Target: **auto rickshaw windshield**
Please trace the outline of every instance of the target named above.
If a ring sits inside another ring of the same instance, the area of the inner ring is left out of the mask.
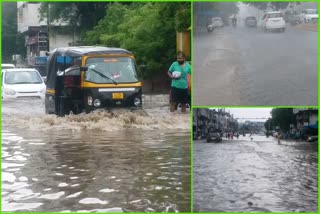
[[[129,57],[122,57],[102,58],[104,57],[94,58],[93,57],[86,60],[86,67],[88,68],[85,74],[85,81],[97,83],[115,83],[113,82],[122,83],[130,83],[139,81],[137,76],[135,63],[133,59]]]

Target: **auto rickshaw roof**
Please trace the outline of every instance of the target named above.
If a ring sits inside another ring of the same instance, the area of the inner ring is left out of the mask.
[[[80,55],[99,54],[128,54],[132,55],[132,52],[129,51],[124,49],[118,48],[109,47],[93,46],[77,46],[73,47],[67,47],[57,48],[54,52],[64,53],[66,55]]]

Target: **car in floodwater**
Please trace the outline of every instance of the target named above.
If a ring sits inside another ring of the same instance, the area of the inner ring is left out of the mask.
[[[214,28],[223,27],[224,25],[223,21],[222,21],[221,17],[213,17],[211,20],[211,26]]]
[[[2,70],[5,69],[15,68],[15,65],[13,64],[1,64]]]
[[[282,13],[279,11],[275,11],[273,12],[269,12],[265,13],[263,17],[262,18],[262,27],[265,32],[273,30],[279,30],[283,32],[284,32],[286,28],[286,24]]]
[[[304,22],[305,23],[317,23],[318,19],[318,11],[315,9],[306,9],[302,11],[300,15],[300,20]]]
[[[134,56],[130,51],[123,49],[117,48],[90,46],[79,46],[77,47],[71,47],[59,48],[50,53],[48,58],[47,81],[47,87],[45,101],[45,110],[47,114],[55,114],[59,116],[63,116],[71,112],[78,114],[84,111],[87,113],[97,109],[124,108],[132,110],[142,108],[142,84],[137,75],[137,68]]]
[[[11,69],[6,69],[2,70],[2,81],[1,79],[2,87],[2,98],[5,99],[29,98],[40,98],[44,99],[45,96],[46,86],[40,74],[36,69],[28,68],[15,68]]]
[[[252,16],[249,16],[245,18],[245,25],[248,27],[257,27],[257,21],[256,17]]]

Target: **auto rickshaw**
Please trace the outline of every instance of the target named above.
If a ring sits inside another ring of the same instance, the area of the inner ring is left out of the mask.
[[[80,47],[69,47],[56,49],[49,54],[47,67],[47,87],[45,99],[45,110],[47,114],[55,114],[59,116],[64,116],[72,111],[75,115],[84,111],[88,113],[96,109],[105,108],[120,108],[142,109],[142,84],[137,75],[137,68],[133,54],[125,49],[104,47],[88,46],[82,46]]]

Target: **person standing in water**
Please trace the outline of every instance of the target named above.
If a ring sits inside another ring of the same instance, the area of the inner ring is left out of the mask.
[[[187,75],[192,73],[191,72],[191,67],[189,63],[185,61],[185,54],[181,51],[180,50],[177,54],[177,61],[173,62],[170,67],[168,71],[168,75],[172,80],[171,84],[170,111],[173,112],[176,110],[176,105],[180,103],[181,105],[181,112],[185,113],[186,111],[186,106],[188,99],[188,84]]]

